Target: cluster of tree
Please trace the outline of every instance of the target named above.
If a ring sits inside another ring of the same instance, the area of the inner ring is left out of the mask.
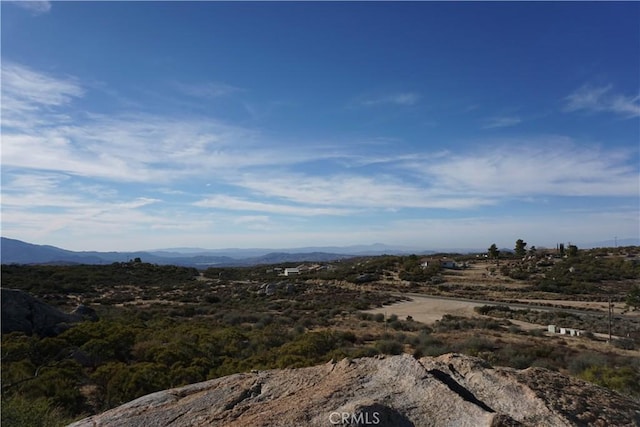
[[[24,290],[36,296],[40,296],[48,294],[83,293],[95,292],[101,287],[117,285],[126,285],[143,286],[154,285],[171,286],[192,281],[199,275],[198,269],[178,266],[163,266],[152,264],[132,261],[127,263],[115,263],[107,265],[72,265],[68,266],[48,265],[29,265],[5,264],[1,265],[2,286]]]
[[[524,258],[527,254],[531,255],[535,255],[537,252],[536,246],[532,246],[527,250],[527,243],[522,239],[516,239],[515,245],[512,255],[511,253],[505,254],[500,251],[494,242],[487,250],[487,254],[490,259],[499,260],[501,256],[508,259],[513,258]],[[560,257],[568,256],[570,257],[577,256],[579,251],[578,246],[570,244],[565,250],[564,242],[557,245],[556,251]]]
[[[121,317],[80,324],[55,337],[43,338],[15,333],[2,336],[2,367],[3,405],[28,400],[46,399],[52,408],[61,408],[65,417],[73,417],[107,409],[151,392],[239,372],[258,369],[308,366],[334,358],[353,357],[377,353],[374,346],[362,346],[354,334],[328,330],[310,331],[292,318],[286,315],[277,319],[233,326],[218,325],[206,319],[175,319],[158,316],[148,320],[132,315],[126,318]],[[313,321],[302,322],[312,328]],[[93,390],[88,395],[80,390]]]
[[[628,306],[634,309],[636,309],[640,308],[640,285],[635,285],[629,292],[626,297],[625,301],[627,305]]]
[[[591,293],[600,291],[597,285],[606,281],[617,281],[640,278],[640,263],[629,261],[618,252],[617,256],[608,257],[608,251],[596,250],[579,250],[576,245],[570,244],[566,247],[563,243],[558,244],[555,251],[555,259],[546,263],[535,256],[525,259],[527,255],[538,255],[538,250],[533,246],[527,250],[527,243],[521,239],[517,239],[513,253],[503,254],[494,243],[487,249],[487,257],[495,261],[502,274],[511,278],[521,280],[533,279],[540,290],[552,292],[571,293]],[[632,247],[623,249],[622,255],[626,252],[633,253],[636,248]],[[506,261],[500,268],[500,258]]]
[[[420,332],[416,346],[421,355],[437,355],[447,352],[459,352],[483,358],[492,364],[523,369],[532,366],[542,367],[570,374],[602,386],[640,399],[640,360],[636,357],[624,357],[611,352],[601,353],[564,345],[558,345],[558,341],[550,341],[548,337],[538,338],[538,331],[532,331],[530,335],[521,331],[514,325],[506,326],[514,333],[508,343],[498,339],[491,339],[493,332],[504,329],[508,322],[500,319],[471,318],[446,315],[434,325],[434,332],[438,332],[438,336]],[[494,306],[483,306],[478,311],[485,314],[507,314],[511,311],[506,307]],[[466,337],[447,341],[445,333],[458,337]],[[492,334],[481,334],[481,330],[491,330]],[[472,334],[465,334],[464,331],[476,331]]]
[[[59,291],[60,287],[51,276],[57,273],[60,280],[81,282],[79,295],[87,295],[94,286],[120,292],[130,300],[139,295],[149,296],[149,289],[162,300],[144,308],[112,306],[109,298],[97,298],[101,305],[95,305],[101,320],[76,325],[56,337],[26,336],[20,333],[2,334],[2,423],[8,425],[33,425],[26,419],[52,420],[53,426],[63,424],[71,419],[106,409],[151,392],[246,370],[305,366],[336,358],[377,354],[375,343],[365,344],[353,334],[329,330],[334,319],[341,319],[342,313],[369,308],[395,299],[378,293],[364,292],[329,285],[294,285],[291,292],[282,287],[272,297],[260,296],[255,282],[226,285],[193,280],[191,269],[136,265],[86,266],[3,266],[11,275],[11,283],[16,287],[38,290],[46,295]],[[130,283],[138,283],[138,294],[132,293]],[[166,273],[166,283],[157,277],[158,272]],[[114,277],[110,287],[106,278],[112,272]],[[146,277],[138,269],[143,269],[150,274]],[[121,270],[133,273],[120,276]],[[26,401],[31,409],[24,412]],[[20,271],[25,276],[18,280]]]
[[[426,282],[430,281],[440,273],[441,267],[438,262],[429,263],[426,267],[420,262],[420,258],[415,255],[412,255],[407,257],[403,257],[400,271],[399,274],[400,279],[415,282]]]
[[[490,316],[496,318],[500,318],[513,319],[530,323],[542,325],[556,324],[563,327],[584,330],[594,333],[608,333],[609,325],[608,319],[599,312],[595,312],[592,314],[577,314],[560,310],[553,310],[547,311],[524,309],[511,309],[510,307],[502,305],[486,305],[475,307],[474,311],[484,316]],[[618,319],[612,323],[612,333],[617,336],[628,337],[630,341],[627,346],[632,347],[640,346],[640,320],[632,318]]]
[[[627,261],[623,258],[609,258],[595,257],[588,253],[581,253],[577,255],[568,257],[557,262],[551,267],[545,271],[544,277],[538,279],[537,284],[541,290],[553,292],[573,293],[598,292],[600,284],[606,281],[619,281],[640,278],[640,264]]]
[[[270,297],[258,294],[259,282],[246,280],[267,274],[264,266],[248,269],[209,269],[205,275],[219,280],[209,282],[193,280],[198,272],[193,269],[133,262],[99,266],[2,266],[3,285],[30,291],[37,295],[66,294],[71,290],[85,296],[107,289],[117,294],[119,299],[132,301],[141,296],[145,299],[159,298],[165,301],[148,306],[125,308],[109,306],[115,299],[97,298],[100,322],[79,324],[55,337],[42,338],[15,333],[2,335],[2,423],[8,425],[59,425],[78,417],[106,409],[150,392],[247,370],[305,366],[336,358],[402,352],[409,344],[422,354],[435,354],[452,350],[487,357],[498,357],[497,361],[520,367],[540,360],[550,363],[548,355],[524,359],[516,354],[518,349],[478,340],[449,345],[423,333],[419,339],[404,333],[415,329],[415,323],[389,318],[386,324],[403,336],[363,336],[333,326],[351,317],[358,323],[369,318],[343,315],[393,301],[388,295],[335,286],[329,282],[281,287]],[[551,270],[557,287],[565,279],[570,286],[574,277],[589,277],[597,281],[640,277],[640,265],[617,258],[602,258],[589,253],[579,253],[558,262]],[[439,270],[439,265],[424,269],[415,256],[364,258],[337,264],[334,270],[318,272],[316,277],[333,274],[347,278],[363,274],[379,277],[389,271],[397,271],[405,277],[427,280]],[[483,319],[481,323],[450,318],[439,323],[437,333],[473,328],[500,329],[505,327],[499,320]],[[595,369],[584,374],[595,381],[607,374],[620,375],[624,385],[628,374]],[[640,300],[640,286],[630,294],[630,306]],[[526,250],[526,242],[518,241],[515,249]]]
[[[518,239],[515,243],[515,247],[514,252],[515,256],[520,258],[525,256],[527,251],[526,250],[527,243],[522,240],[523,239]],[[488,254],[489,258],[497,260],[499,259],[501,251],[500,251],[494,242],[488,249]],[[533,249],[535,252],[535,247]]]
[[[257,328],[238,326],[214,327],[207,321],[179,321],[157,318],[147,322],[135,319],[102,320],[98,322],[81,324],[53,338],[29,337],[16,333],[3,336],[2,349],[2,364],[3,404],[14,399],[48,399],[52,407],[59,407],[70,417],[107,409],[151,392],[252,369],[307,366],[335,357],[357,356],[364,353],[356,345],[356,335],[330,331],[306,332],[304,328],[294,328],[274,323]],[[82,388],[93,390],[90,394],[81,393]]]

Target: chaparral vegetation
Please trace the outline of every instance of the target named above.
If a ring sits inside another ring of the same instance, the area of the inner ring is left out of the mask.
[[[2,424],[9,426],[54,426],[97,413],[152,392],[244,371],[307,366],[337,359],[406,352],[418,357],[459,352],[483,358],[492,364],[522,368],[534,366],[560,371],[640,399],[640,317],[637,310],[640,275],[640,247],[564,250],[527,249],[525,242],[519,239],[513,252],[499,251],[492,245],[486,254],[450,254],[361,257],[326,263],[285,264],[237,268],[211,268],[201,271],[192,268],[154,265],[141,260],[107,265],[2,265],[2,287],[24,290],[44,302],[67,312],[81,304],[95,309],[99,320],[74,323],[61,333],[44,336],[14,332],[2,334]],[[431,325],[395,315],[393,305],[419,294],[493,302],[477,308],[473,316],[446,315]],[[581,338],[547,332],[548,323],[583,330]],[[533,301],[552,310],[542,311],[532,307],[510,308],[507,303]],[[284,269],[297,267],[297,275],[284,276]],[[366,312],[384,306],[387,314]],[[609,316],[609,303],[616,310]],[[535,326],[524,329],[521,322]]]

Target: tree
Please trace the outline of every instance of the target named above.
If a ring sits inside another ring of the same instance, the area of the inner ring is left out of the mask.
[[[626,298],[626,304],[634,309],[638,309],[640,306],[640,286],[636,285],[628,294]]]
[[[526,252],[526,245],[528,244],[521,239],[518,239],[515,244],[515,252],[516,256],[521,258],[525,256]]]
[[[488,251],[489,257],[496,260],[498,263],[499,255],[500,251],[498,249],[496,244],[494,243],[489,247]]]
[[[577,256],[578,252],[578,247],[575,245],[569,245],[567,250],[567,254],[569,257],[573,257]]]

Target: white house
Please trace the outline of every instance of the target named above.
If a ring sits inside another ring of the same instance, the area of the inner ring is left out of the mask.
[[[442,268],[449,269],[456,269],[462,266],[452,260],[447,259],[443,258],[444,259],[422,259],[421,263],[422,270],[434,265],[438,265]]]
[[[300,272],[301,271],[297,268],[285,268],[284,270],[284,274],[285,276],[289,276],[298,275]]]

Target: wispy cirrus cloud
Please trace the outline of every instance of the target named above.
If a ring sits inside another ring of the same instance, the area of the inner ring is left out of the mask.
[[[10,233],[15,228],[20,228],[22,232],[38,237],[91,223],[98,229],[115,231],[125,223],[133,225],[137,218],[151,218],[144,211],[146,207],[162,201],[155,198],[139,196],[121,195],[112,188],[101,185],[90,186],[76,181],[67,175],[54,173],[41,173],[29,171],[4,172],[2,194],[3,216],[3,232]],[[123,221],[120,225],[116,224],[118,220]]]
[[[356,105],[367,107],[372,107],[388,105],[405,106],[411,106],[416,104],[420,101],[421,97],[418,93],[410,92],[399,92],[378,96],[368,97],[364,97],[356,101]]]
[[[322,215],[345,215],[354,213],[354,209],[332,208],[304,205],[298,205],[287,203],[265,202],[249,200],[242,198],[226,195],[213,195],[193,203],[194,206],[227,210],[261,212],[288,215],[315,216]]]
[[[84,90],[76,79],[68,77],[60,78],[37,72],[28,67],[3,60],[1,69],[2,83],[2,127],[16,126],[26,129],[38,125],[49,123],[59,123],[65,118],[60,114],[54,114],[55,108],[70,104],[76,98],[83,96]]]
[[[17,1],[13,1],[7,2],[29,11],[35,15],[47,13],[51,10],[52,6],[50,1],[23,0],[22,0]]]
[[[3,134],[2,161],[5,166],[41,171],[53,171],[90,178],[103,178],[118,182],[163,183],[205,175],[214,177],[245,168],[284,166],[336,156],[324,148],[290,150],[285,146],[264,139],[259,132],[244,127],[225,124],[208,117],[190,116],[185,117],[136,112],[128,112],[109,116],[76,108],[73,101],[85,95],[85,89],[75,78],[51,76],[21,65],[4,62],[2,66],[2,128]]]
[[[520,118],[516,116],[499,116],[497,117],[491,117],[484,120],[482,128],[485,129],[489,129],[509,127],[514,126],[522,122]]]
[[[230,95],[244,91],[244,89],[235,86],[220,82],[191,83],[187,84],[188,83],[177,82],[175,86],[179,92],[192,97],[208,99],[212,99]]]
[[[150,243],[158,231],[190,234],[198,240],[207,233],[232,234],[243,230],[287,230],[291,223],[309,224],[312,219],[338,222],[387,214],[400,215],[446,210],[465,211],[548,196],[614,196],[638,198],[637,152],[601,148],[564,137],[547,137],[500,140],[470,141],[465,150],[448,151],[443,148],[401,148],[397,138],[353,141],[339,136],[320,141],[287,142],[274,140],[254,129],[230,124],[207,117],[128,111],[109,116],[77,107],[76,101],[92,88],[71,76],[58,77],[16,64],[3,63],[2,109],[3,228],[28,230],[34,236],[74,233],[78,236],[100,236],[105,239],[126,238],[128,231],[147,230]],[[512,125],[517,117],[493,117],[493,124]],[[418,100],[398,98],[390,105],[407,105]],[[366,231],[344,229],[354,238]],[[415,229],[398,227],[397,232],[415,233]],[[296,232],[310,237],[300,224]],[[598,100],[608,94],[606,90],[594,98]],[[378,227],[386,230],[387,221]]]
[[[467,153],[450,155],[433,164],[413,164],[413,168],[423,172],[435,185],[441,188],[468,194],[480,194],[490,197],[508,198],[545,195],[552,196],[619,196],[636,197],[639,191],[638,168],[632,161],[637,154],[627,150],[604,150],[596,146],[580,146],[567,137],[548,137],[498,143],[492,148]]]
[[[56,171],[91,178],[103,178],[118,182],[160,183],[165,184],[191,178],[209,176],[214,179],[248,168],[287,167],[306,162],[335,158],[342,155],[314,147],[291,150],[285,145],[266,144],[264,138],[252,130],[198,118],[181,119],[147,114],[130,114],[110,117],[94,114],[84,118],[83,123],[62,123],[58,126],[23,126],[45,116],[34,114],[21,122],[21,126],[3,131],[3,165],[45,171]]]
[[[492,148],[458,153],[440,153],[436,156],[401,156],[390,160],[385,166],[388,174],[372,176],[338,173],[327,176],[317,176],[301,173],[278,173],[244,174],[234,183],[252,194],[293,204],[311,207],[318,206],[365,210],[439,209],[456,210],[495,205],[508,200],[533,200],[537,197],[597,197],[608,196],[635,197],[640,190],[637,178],[638,170],[633,164],[633,153],[627,151],[603,150],[595,146],[578,146],[570,138],[550,137],[541,139],[519,141],[519,146],[510,141],[493,144]],[[408,173],[412,175],[407,179],[403,178]]]
[[[589,112],[608,112],[618,114],[626,118],[640,117],[640,95],[630,96],[613,93],[613,85],[599,86],[584,85],[563,99],[565,100],[564,112],[584,111]]]
[[[70,176],[64,174],[56,173],[25,171],[14,171],[5,173],[3,178],[3,208],[32,208],[53,207],[63,210],[91,206],[98,204],[108,205],[112,208],[119,208],[134,209],[161,201],[159,199],[148,197],[129,197],[121,195],[111,187],[100,184],[89,185],[85,183],[76,181]]]
[[[338,174],[327,176],[315,176],[296,173],[281,173],[276,175],[264,174],[258,175],[246,174],[237,181],[238,185],[262,197],[274,198],[308,206],[332,206],[350,209],[369,210],[394,210],[412,208],[462,209],[493,204],[495,199],[476,196],[469,197],[449,192],[445,189],[422,185],[404,180],[393,174],[373,176]]]

